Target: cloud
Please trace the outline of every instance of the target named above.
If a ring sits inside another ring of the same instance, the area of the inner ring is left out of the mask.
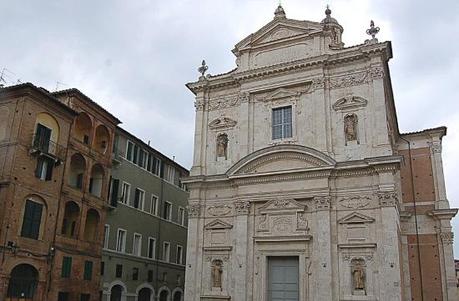
[[[236,43],[271,20],[278,0],[193,0],[160,1],[142,0],[131,1],[115,0],[94,1],[86,0],[8,1],[2,0],[0,14],[1,25],[0,69],[5,67],[15,73],[7,75],[11,82],[19,78],[53,90],[59,80],[59,88],[76,87],[112,112],[123,121],[123,127],[146,141],[151,140],[152,146],[170,156],[175,155],[178,162],[187,167],[191,167],[194,125],[193,95],[183,84],[197,79],[197,68],[204,57],[208,61],[209,73],[216,74],[233,69],[235,65],[231,50]],[[393,86],[401,132],[444,125],[449,126],[448,136],[444,140],[444,163],[449,198],[452,206],[459,207],[459,189],[455,182],[455,173],[459,168],[459,159],[455,153],[459,146],[459,105],[457,89],[459,70],[458,40],[459,36],[459,1],[453,0],[438,1],[392,0],[340,0],[324,1],[284,0],[283,5],[289,18],[319,21],[323,19],[325,5],[329,3],[334,17],[343,25],[346,46],[362,43],[367,37],[365,33],[371,18],[381,29],[378,40],[393,40],[394,57],[390,63]],[[459,231],[459,222],[455,222],[455,229]],[[459,245],[455,244],[458,255]]]

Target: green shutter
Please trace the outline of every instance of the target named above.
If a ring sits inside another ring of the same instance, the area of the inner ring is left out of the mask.
[[[72,258],[70,257],[63,257],[62,272],[61,274],[62,278],[69,278],[71,274]]]
[[[27,199],[24,212],[23,223],[21,232],[21,236],[30,238],[34,239],[38,239],[39,234],[40,230],[42,210],[43,205],[37,203]]]
[[[91,261],[85,261],[84,272],[84,280],[92,280],[92,276],[93,262]]]

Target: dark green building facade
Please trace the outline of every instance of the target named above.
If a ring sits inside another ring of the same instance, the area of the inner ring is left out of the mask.
[[[103,295],[101,300],[112,301],[179,301],[183,300],[187,231],[187,215],[186,210],[188,195],[185,186],[181,184],[180,178],[188,176],[188,171],[123,129],[118,127],[115,140],[110,193],[110,205],[105,224],[105,235],[101,270]]]

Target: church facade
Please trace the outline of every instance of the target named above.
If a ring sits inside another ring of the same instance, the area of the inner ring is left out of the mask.
[[[373,36],[360,45],[345,48],[342,39],[343,27],[332,17],[329,8],[322,22],[290,20],[279,5],[272,21],[237,44],[234,49],[237,67],[228,73],[213,76],[205,74],[205,61],[199,71],[203,74],[198,81],[186,85],[196,96],[196,122],[193,166],[189,177],[185,180],[190,190],[185,300],[192,301],[234,300],[238,301],[353,300],[457,300],[452,244],[453,237],[450,221],[458,211],[449,207],[442,168],[441,145],[447,128],[442,127],[411,133],[399,133],[388,64],[392,56],[391,42],[378,42],[375,35],[379,29],[372,23],[368,33]]]

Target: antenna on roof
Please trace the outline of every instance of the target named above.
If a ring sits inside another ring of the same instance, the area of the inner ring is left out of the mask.
[[[175,155],[173,155],[172,159],[175,163]]]
[[[4,87],[7,83],[7,79],[12,77],[10,75],[15,75],[12,71],[8,70],[6,67],[2,68],[2,69],[0,73],[0,87]],[[10,82],[14,84],[14,82],[10,80]],[[19,79],[18,82],[20,82]],[[11,74],[9,75],[7,74]]]
[[[65,86],[66,86],[68,85],[64,83],[59,81],[56,81],[55,92],[58,91],[60,85]]]

